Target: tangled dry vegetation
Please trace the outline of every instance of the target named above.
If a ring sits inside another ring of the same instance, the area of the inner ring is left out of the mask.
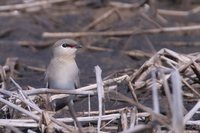
[[[196,131],[199,130],[198,110],[200,106],[199,98],[200,94],[198,90],[199,86],[200,70],[199,71],[200,59],[199,61],[200,53],[194,53],[186,55],[177,53],[168,49],[162,49],[144,63],[138,70],[132,71],[130,70],[125,73],[121,73],[116,77],[111,76],[106,80],[102,80],[101,74],[102,72],[99,66],[95,66],[96,78],[96,83],[74,90],[68,90],[58,91],[53,89],[29,87],[25,89],[20,87],[20,85],[16,83],[13,77],[17,71],[16,69],[18,64],[16,58],[8,59],[5,65],[0,67],[1,81],[0,99],[1,105],[1,115],[0,124],[2,127],[2,132],[5,128],[18,132],[22,132],[19,130],[29,130],[26,132],[35,132],[39,131],[44,132],[53,132],[57,131],[62,132],[77,132],[77,127],[73,123],[73,119],[70,117],[61,117],[62,115],[58,118],[56,116],[59,112],[54,112],[46,111],[44,107],[41,106],[45,100],[43,95],[50,94],[73,94],[79,96],[84,96],[88,97],[97,96],[99,101],[95,101],[99,108],[97,111],[90,110],[90,100],[88,100],[88,112],[77,112],[78,116],[77,119],[85,125],[82,130],[85,132],[95,132],[99,131],[108,132],[121,132],[130,133],[142,131],[151,132],[164,132],[171,131],[179,133],[190,130]],[[114,100],[117,102],[124,102],[129,103],[127,107],[110,110],[106,109],[105,106],[109,100]],[[124,87],[119,87],[121,83],[127,84],[132,95],[131,97],[123,94],[119,91]],[[153,102],[153,107],[148,107],[140,103],[140,99],[145,99],[148,94]],[[191,104],[191,108],[187,109],[184,106],[189,103]],[[141,94],[139,99],[138,94],[146,92],[145,96]],[[10,89],[11,84],[16,86]],[[162,103],[161,99],[165,99],[166,100]],[[162,112],[161,108],[165,108]]]
[[[23,67],[30,70],[39,71],[46,71],[40,68],[20,64],[17,58],[8,58],[5,64],[0,66],[0,132],[14,132],[19,133],[26,132],[30,133],[43,132],[51,133],[58,132],[64,133],[73,132],[78,132],[77,127],[69,114],[67,107],[56,112],[48,111],[45,107],[45,96],[51,94],[57,96],[64,94],[77,95],[75,103],[81,100],[87,100],[88,107],[86,111],[76,111],[77,118],[82,124],[82,128],[83,132],[121,132],[125,133],[152,132],[160,133],[169,132],[181,133],[186,132],[191,132],[195,133],[200,130],[199,113],[200,104],[199,100],[200,94],[199,89],[200,85],[200,53],[183,54],[177,53],[168,49],[162,49],[154,54],[136,50],[126,51],[121,52],[132,57],[147,57],[149,58],[138,70],[128,69],[114,73],[103,79],[102,78],[102,69],[98,66],[95,67],[96,83],[73,90],[59,90],[43,88],[36,88],[33,86],[22,87],[15,79],[16,75],[21,75],[19,70]],[[188,11],[170,11],[156,8],[152,2],[156,0],[149,0],[150,7],[145,6],[148,1],[144,0],[144,2],[133,4],[111,1],[106,4],[111,8],[80,30],[82,32],[65,32],[59,33],[43,32],[40,38],[54,38],[71,37],[75,38],[80,37],[84,38],[89,37],[122,37],[126,36],[131,37],[135,35],[144,35],[147,39],[147,43],[151,44],[146,34],[151,34],[192,31],[199,31],[200,25],[194,23],[184,26],[166,27],[169,21],[161,15],[184,17],[190,17],[199,13],[199,7],[193,9]],[[156,27],[147,29],[143,28],[136,28],[133,30],[114,30],[110,27],[101,27],[99,31],[90,30],[97,26],[114,14],[117,14],[120,19],[126,16],[120,14],[119,9],[128,10],[132,13],[133,10],[138,10],[138,14],[143,17],[143,19]],[[57,12],[53,15],[58,14],[66,13],[66,8],[58,4],[67,1],[67,0],[44,0],[31,3],[0,6],[0,16],[16,16],[24,12],[36,12],[51,6],[51,4],[58,3]],[[0,44],[4,44],[11,43],[22,46],[29,46],[32,48],[43,48],[48,46],[54,42],[54,40],[26,41],[2,41],[1,39]],[[86,1],[78,1],[73,5],[69,1],[69,7],[67,10],[75,10],[81,6],[89,6]],[[86,45],[86,49],[98,51],[105,51],[109,52],[114,50],[111,48],[107,48],[90,45]],[[106,107],[111,100],[117,103],[124,103],[122,108],[111,109]],[[94,103],[98,105],[98,110],[91,110],[91,98],[96,96],[98,100]],[[10,33],[14,29],[7,29],[0,32],[0,37],[5,36]],[[188,43],[182,42],[179,43],[175,42],[171,45],[180,46],[188,46]],[[162,23],[166,23],[165,28],[151,18],[153,16]],[[190,44],[192,46],[199,46],[199,42]],[[130,93],[123,93],[127,86]],[[146,14],[156,11],[152,16]],[[147,104],[143,101],[145,101],[152,101]],[[105,30],[106,29],[112,29],[111,31]],[[170,42],[161,42],[164,44]]]

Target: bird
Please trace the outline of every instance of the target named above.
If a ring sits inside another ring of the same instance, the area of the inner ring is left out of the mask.
[[[76,54],[78,49],[82,47],[79,43],[71,39],[61,39],[56,42],[53,46],[53,56],[47,68],[46,73],[45,80],[46,78],[46,87],[48,88],[62,90],[72,90],[76,89],[81,86],[80,85],[79,74],[79,70],[75,60]],[[51,103],[51,107],[54,111],[63,107],[68,104],[69,110],[72,116],[78,127],[78,128],[82,128],[80,124],[77,120],[75,116],[74,104],[73,102],[74,96],[70,95],[72,96],[65,97],[57,100],[57,99],[52,102],[49,103]]]

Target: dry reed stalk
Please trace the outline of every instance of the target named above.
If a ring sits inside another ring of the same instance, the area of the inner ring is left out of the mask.
[[[103,85],[106,85],[114,83],[120,83],[125,80],[127,80],[125,79],[129,77],[129,76],[125,74],[125,75],[120,76],[120,77],[108,79],[108,80],[103,81]],[[90,85],[76,89],[78,91],[86,91],[91,90],[97,88],[97,84],[92,84]]]
[[[148,29],[139,31],[128,30],[122,31],[110,31],[100,32],[102,31],[96,32],[68,32],[56,33],[44,32],[42,36],[45,38],[63,38],[68,37],[75,38],[79,37],[94,36],[128,36],[133,35],[150,34],[166,33],[177,32],[195,31],[198,31],[200,29],[200,25],[194,25],[190,26],[185,26],[169,27],[165,27],[152,29]]]
[[[5,70],[3,67],[3,66],[0,65],[0,75],[1,85],[1,89],[5,89],[6,87],[6,78],[7,80],[6,76],[7,78]]]
[[[99,117],[97,125],[97,131],[100,132],[101,126],[101,122],[102,124],[101,119],[102,115],[106,114],[105,113],[105,103],[104,103],[105,101],[104,90],[102,78],[101,76],[102,72],[101,68],[99,66],[95,66],[96,79],[97,85],[98,98],[98,102],[99,106],[98,105],[99,111]]]
[[[93,95],[97,92],[96,91],[88,90],[85,91],[80,89],[79,91],[79,89],[73,90],[59,90],[55,89],[41,88],[36,88],[38,89],[31,90],[27,90],[23,91],[28,95],[32,95],[45,94],[51,93],[54,94],[67,94],[82,95],[89,95],[87,94]],[[30,87],[28,88],[32,88],[34,87]]]
[[[23,90],[20,85],[16,83],[12,77],[10,77],[10,79],[13,83],[18,89],[18,90],[24,101],[28,101],[27,100],[31,101],[27,95],[23,92]],[[27,104],[27,106],[29,110],[30,112],[31,110],[30,105],[29,107]]]
[[[29,130],[28,128],[27,133],[38,133],[34,131],[30,129]]]
[[[195,121],[190,120],[186,122],[186,125],[195,126],[199,126],[200,124],[200,120],[193,120]],[[193,132],[197,133],[195,132],[199,133],[199,131],[194,132],[196,131]]]
[[[0,119],[0,125],[4,126],[5,125],[9,123],[10,123],[11,126],[22,127],[38,127],[37,123],[34,120],[30,119]],[[113,121],[119,119],[121,115],[120,113],[111,113],[113,114],[102,115],[102,120],[105,121],[111,120]],[[89,122],[98,121],[99,115],[98,117],[98,113],[97,115],[82,117],[77,117],[77,119],[81,122]],[[66,123],[73,123],[73,119],[68,117],[64,118],[55,118],[59,121]],[[138,119],[141,118],[145,117],[149,117],[150,114],[145,112],[141,113],[138,113],[136,114]],[[127,117],[131,117],[131,113],[129,113],[128,112]]]
[[[17,128],[9,125],[4,126],[9,130],[11,131],[9,132],[19,133],[24,133]],[[10,131],[6,131],[8,132]]]
[[[109,52],[113,52],[113,49],[106,48],[94,46],[89,46],[89,45],[85,47],[86,49],[96,51],[102,51]]]
[[[16,41],[5,40],[1,40],[0,43],[2,45],[6,45],[10,44],[17,45],[24,47],[32,47],[40,49],[44,48],[49,47],[55,43],[55,40],[41,41],[32,41],[28,40],[18,41],[14,40]],[[1,32],[0,34],[1,36]]]
[[[9,122],[9,124],[14,126],[17,127],[38,127],[38,125],[39,124],[35,123],[35,121],[28,119],[30,120],[25,119],[27,120],[22,120],[16,119],[18,120],[14,120],[10,119],[12,120],[3,120],[1,121],[0,119],[0,125],[7,125]],[[102,120],[109,120],[113,121],[117,119],[119,119],[120,115],[119,112],[118,114],[106,115],[102,116]],[[91,117],[79,117],[78,120],[80,121],[87,122],[94,121],[98,121],[99,117],[100,116],[93,116]],[[71,118],[58,118],[57,120],[55,119],[52,120],[54,121],[59,125],[62,127],[64,127],[66,126],[63,126],[61,123],[60,125],[61,121],[64,122],[73,122],[73,119]],[[66,129],[67,127],[67,129],[72,131],[73,129],[71,127],[67,126]]]
[[[183,16],[181,17],[185,16],[188,16],[189,14],[189,12],[187,11],[182,11],[172,10],[158,9],[157,12],[162,15],[166,15],[175,16]]]
[[[184,84],[193,92],[199,97],[200,97],[200,95],[198,91],[197,91],[188,83],[187,82],[185,79],[182,79],[183,84]]]
[[[126,109],[127,110],[137,110],[134,108],[132,109],[131,107],[130,109],[126,107],[125,108],[121,108],[112,110],[105,110],[105,114],[113,114],[121,112]],[[99,111],[89,111],[91,112],[87,111],[89,112],[78,112],[78,114],[83,115],[90,115],[88,114],[93,115],[98,115],[99,113]],[[143,113],[137,113],[137,117],[148,117],[149,115],[149,113],[141,112]]]
[[[140,3],[131,4],[122,2],[115,1],[111,1],[110,0],[109,5],[112,6],[116,8],[123,9],[135,9],[139,7],[143,4],[144,1],[143,1]]]
[[[41,0],[43,1],[38,1],[30,3],[19,4],[11,5],[6,5],[0,6],[0,11],[5,11],[16,10],[20,10],[33,7],[42,6],[48,5],[51,4],[63,2],[68,1],[66,0]]]
[[[134,128],[136,124],[137,126],[138,124],[138,115],[137,117],[138,112],[137,107],[136,109],[135,107],[131,109],[131,113],[130,122],[130,127],[128,128]]]
[[[135,92],[135,90],[130,80],[130,78],[126,80],[129,80],[127,81],[128,83],[129,88],[133,97],[136,102],[138,102],[138,100],[137,96]]]
[[[30,70],[41,72],[45,72],[47,70],[44,68],[33,66],[25,65],[25,69],[26,68]]]
[[[196,14],[196,13],[200,12],[200,10],[199,6],[196,7],[188,11],[183,11],[171,10],[159,9],[157,10],[159,14],[172,16],[176,16],[185,17],[186,15],[186,17],[190,15]]]
[[[183,17],[191,15],[199,12],[200,10],[200,8],[198,7],[196,7],[188,11],[184,11],[172,10],[161,9],[157,9],[157,13],[162,15],[177,16]],[[132,9],[140,7],[143,3],[142,1],[140,5],[139,3],[133,4],[118,2],[109,2],[109,5],[113,6],[117,8],[128,9]]]
[[[10,125],[18,127],[38,127],[39,125],[34,120],[30,119],[0,119],[0,125],[6,125],[10,123]],[[98,121],[99,117],[100,116],[90,116],[86,117],[77,117],[78,121],[83,122],[89,122]],[[102,115],[102,117],[101,117],[103,121],[112,120],[116,120],[120,118],[120,113],[114,113],[116,114]],[[68,117],[64,118],[56,118],[56,120],[61,122],[68,123],[73,123],[73,119]],[[130,118],[130,115],[129,116]],[[55,118],[54,119],[55,121]]]
[[[146,57],[147,58],[152,57],[152,54],[147,52],[145,52],[138,50],[131,50],[129,51],[125,51],[121,52],[131,57],[141,58],[142,56],[142,58]]]
[[[62,127],[63,129],[61,130],[69,130],[69,126],[59,121],[58,121],[54,118],[50,116],[46,113],[42,111],[35,103],[31,101],[25,100],[24,102],[28,105],[36,110],[41,114],[41,113],[43,114],[45,113],[46,115],[44,116],[46,116],[45,120],[48,116],[49,121],[52,121],[55,126],[58,125]],[[28,111],[20,107],[17,107],[16,105],[5,100],[0,98],[0,101],[13,108],[16,109],[21,112],[24,113],[29,116],[33,118],[33,119],[39,121],[39,120],[41,121],[40,122],[44,120],[41,120],[40,119],[37,115],[35,115]],[[22,99],[19,97],[17,97],[23,101],[25,99]],[[16,82],[13,82],[17,85],[18,85]],[[73,130],[71,129],[70,129],[71,131]],[[56,127],[59,128],[61,127]],[[21,86],[17,86],[19,87]]]
[[[152,56],[152,54],[150,53],[145,52],[138,50],[131,50],[129,51],[122,51],[122,53],[127,55],[131,57],[141,58],[142,56],[142,58],[147,57],[147,58]],[[100,47],[94,46],[86,46],[86,49],[96,51],[112,52],[113,52],[113,49]]]
[[[116,78],[110,78],[114,75],[110,76],[108,80],[102,81],[100,68],[95,67],[97,80],[97,83],[80,88],[74,91],[66,91],[58,92],[52,89],[42,88],[37,89],[32,87],[28,88],[32,90],[24,90],[20,95],[15,91],[11,91],[0,89],[1,96],[0,101],[6,105],[19,111],[24,114],[28,115],[30,118],[26,120],[22,119],[7,119],[9,120],[0,119],[0,125],[5,126],[9,124],[14,127],[39,128],[43,129],[46,128],[53,131],[56,130],[60,130],[68,132],[74,131],[74,127],[68,125],[65,123],[73,123],[73,118],[55,118],[51,116],[51,113],[41,109],[32,100],[28,100],[30,95],[51,93],[60,94],[93,95],[98,95],[99,103],[99,111],[91,111],[91,109],[87,112],[83,113],[79,112],[80,115],[90,115],[86,117],[81,116],[76,118],[82,122],[91,123],[92,121],[97,122],[97,131],[117,131],[117,126],[116,122],[121,119],[123,132],[135,132],[143,130],[148,130],[151,128],[155,129],[156,126],[159,131],[164,131],[159,127],[164,126],[170,131],[180,132],[184,131],[183,125],[195,125],[199,124],[199,120],[195,121],[190,120],[197,112],[199,108],[199,102],[183,117],[183,106],[182,93],[184,96],[194,94],[199,95],[196,89],[200,86],[194,81],[198,80],[199,73],[198,66],[200,62],[200,55],[197,53],[187,55],[179,54],[173,51],[166,49],[162,49],[144,63],[142,67],[136,71],[131,71],[131,77],[127,75],[120,76]],[[138,100],[136,91],[152,88],[154,103],[154,110],[141,104]],[[112,110],[104,110],[105,103],[104,98],[104,93],[109,95],[110,99],[129,103],[133,107],[129,108]],[[160,114],[159,107],[158,98],[163,95],[158,95],[158,89],[164,89],[167,98],[166,102],[169,106],[166,111],[168,113],[165,115]],[[131,88],[129,88],[132,92],[133,98],[130,98],[116,91],[116,85],[122,82],[123,80]],[[28,111],[2,98],[10,98],[20,100],[32,109],[35,110],[34,112]],[[139,123],[142,119],[148,120],[150,116],[150,122],[158,121],[160,125],[157,124],[154,126],[150,125],[143,125]],[[13,66],[10,62],[6,67],[7,71]],[[183,94],[181,91],[181,82],[185,88]],[[13,80],[18,89],[23,89]],[[144,111],[143,113],[137,112],[138,108]],[[182,75],[182,79],[180,78],[179,71]],[[42,119],[37,115],[43,115]],[[7,73],[4,73],[7,79]],[[2,66],[2,70],[6,68]],[[167,81],[171,78],[171,82]],[[172,86],[172,94],[170,90]],[[41,121],[40,125],[37,121]],[[86,132],[85,128],[82,129]]]
[[[196,75],[199,80],[200,80],[200,68],[199,64],[194,61],[193,60],[193,64],[191,66],[192,69]]]
[[[5,104],[11,107],[12,108],[13,108],[27,115],[33,119],[37,121],[41,120],[40,119],[40,117],[22,108],[4,99],[0,97],[0,101]]]
[[[128,119],[126,110],[123,110],[121,113],[120,117],[121,117],[120,121],[121,120],[122,131],[124,131],[128,129]]]
[[[101,22],[106,19],[114,13],[116,9],[111,9],[107,11],[103,14],[97,17],[97,19],[96,19],[86,26],[84,27],[82,31],[86,31],[94,27]]]
[[[129,103],[134,106],[135,106],[140,109],[149,113],[158,121],[163,124],[165,124],[169,123],[169,119],[163,115],[161,114],[156,114],[152,109],[141,104],[134,101],[128,97],[127,97],[122,94],[118,92],[109,92],[110,98],[110,99],[115,100],[121,101]]]
[[[158,89],[156,85],[156,72],[154,69],[151,73],[152,83],[152,90],[153,104],[153,108],[155,113],[159,114],[160,113],[160,109],[158,108],[160,108],[159,104]]]
[[[172,116],[173,124],[172,130],[176,132],[182,132],[184,131],[183,122],[183,102],[181,89],[181,82],[187,87],[193,91],[193,93],[199,95],[197,91],[192,87],[193,82],[190,81],[196,79],[194,78],[198,79],[199,72],[197,60],[199,59],[199,53],[187,55],[182,55],[167,49],[162,49],[148,61],[136,72],[132,75],[133,83],[138,83],[150,79],[146,77],[148,77],[150,71],[153,71],[153,68],[160,68],[158,69],[161,74],[161,79],[153,81],[153,86],[155,86],[155,83],[158,82],[162,85],[159,86],[164,86],[164,89],[167,96],[169,106],[172,112]],[[186,121],[192,117],[199,107],[197,107],[199,106],[195,107],[190,111],[193,113],[188,114],[185,118],[185,123],[186,125]],[[171,100],[172,98],[167,80],[169,79],[170,76],[172,79],[172,85],[173,91],[172,96],[173,94],[173,100]],[[180,71],[185,76],[190,76],[193,78],[187,78],[183,77],[183,79],[181,79],[178,71]],[[176,69],[176,73],[174,75],[174,73],[171,69]],[[161,60],[162,64],[159,63],[159,60]],[[154,80],[155,78],[155,73],[154,76]],[[165,64],[167,68],[165,68]],[[191,120],[190,123],[192,123]],[[163,65],[162,67],[160,66]]]
[[[200,46],[200,42],[196,42],[190,41],[192,42],[187,42],[183,41],[185,42],[179,41],[163,41],[161,42],[154,42],[155,44],[167,46],[168,44],[168,46],[171,45],[169,46],[183,47],[185,46],[190,47],[191,46],[192,47],[196,47]]]
[[[178,70],[174,70],[173,72],[172,70],[171,79],[173,92],[172,95],[173,100],[172,101],[172,107],[173,105],[172,112],[172,123],[173,131],[179,133],[180,133],[184,132],[183,115],[183,107],[184,107],[183,105],[182,90],[181,78],[179,73]]]
[[[119,133],[135,133],[142,132],[146,129],[148,129],[149,131],[150,127],[149,125],[139,124],[141,125],[137,125],[133,128],[130,128],[127,130]]]
[[[186,124],[188,120],[192,118],[193,115],[197,112],[200,107],[200,101],[198,101],[194,107],[187,113],[184,117],[183,123]]]
[[[173,106],[172,105],[172,97],[170,91],[169,85],[166,77],[164,74],[163,70],[159,70],[160,74],[161,81],[162,79],[163,81],[163,85],[166,96],[168,101],[167,104],[169,105],[169,109],[172,110]]]

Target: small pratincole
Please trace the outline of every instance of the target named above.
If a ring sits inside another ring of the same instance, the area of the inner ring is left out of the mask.
[[[78,88],[80,86],[79,77],[79,70],[78,68],[75,60],[76,54],[77,49],[83,47],[75,41],[70,39],[63,39],[56,42],[53,47],[53,57],[50,62],[50,63],[47,68],[46,72],[46,76],[45,78],[47,82],[47,87],[53,89],[69,90]],[[69,109],[72,116],[74,120],[75,120],[80,131],[81,133],[81,127],[80,123],[76,120],[75,113],[73,105],[73,96],[68,96],[68,97],[57,99],[51,102],[51,104],[52,110],[56,110],[67,105],[69,106]]]

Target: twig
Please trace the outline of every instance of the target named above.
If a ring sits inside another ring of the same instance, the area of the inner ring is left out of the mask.
[[[4,126],[7,125],[18,127],[38,127],[39,125],[34,120],[30,119],[0,119],[0,125]],[[78,121],[83,122],[87,122],[98,121],[99,117],[100,116],[92,116],[88,117],[77,117]],[[120,113],[115,113],[117,114],[103,115],[102,116],[102,120],[106,121],[109,120],[116,120],[120,118]],[[71,118],[67,117],[65,118],[57,118],[56,120],[60,121],[61,122],[67,123],[71,123],[75,121]],[[130,115],[129,116],[130,118]]]
[[[196,126],[194,125],[199,126],[200,124],[200,120],[190,120],[186,122],[186,125]]]
[[[90,85],[76,89],[77,90],[61,90],[53,89],[43,88],[39,88],[35,89],[35,88],[31,90],[24,90],[24,92],[28,95],[46,94],[48,93],[59,94],[67,94],[82,95],[89,95],[87,94],[93,95],[97,92],[93,90],[93,89],[97,88],[97,84],[94,84]],[[103,81],[103,85],[106,85],[114,83],[119,83],[126,79],[127,77],[128,79],[128,75],[124,75],[119,77],[111,79],[110,79]],[[10,93],[9,91],[3,90],[0,89],[0,92],[3,93]],[[30,87],[28,88],[34,88],[32,87],[28,86]],[[94,91],[89,91],[92,90]]]
[[[100,51],[112,52],[113,50],[114,49],[100,47],[94,46],[86,46],[85,48],[89,50]]]
[[[193,14],[200,12],[200,8],[198,5],[197,7],[188,11],[182,11],[172,10],[158,9],[157,11],[159,14],[172,16],[176,16],[185,17],[186,15],[186,17]]]
[[[200,99],[196,104],[184,117],[183,123],[186,124],[187,121],[192,118],[192,117],[196,112],[196,110],[197,112],[200,107]]]
[[[112,119],[109,121],[100,128],[102,129],[106,129],[107,124],[108,125],[116,119]]]
[[[17,128],[9,125],[6,125],[8,126],[4,126],[9,129],[15,133],[24,133]]]
[[[126,109],[127,110],[126,106],[125,108],[123,108],[112,110],[107,110],[106,109],[105,114],[113,114],[121,112]],[[78,114],[83,115],[90,115],[88,114],[93,115],[97,115],[100,113],[97,111],[92,111],[88,112],[78,112]],[[149,116],[149,113],[143,113],[145,112],[141,113],[137,113],[137,117],[145,117]]]
[[[4,93],[2,94],[7,95],[11,97],[15,97],[22,101],[23,102],[27,105],[38,111],[40,113],[42,113],[43,109],[42,111],[33,101],[31,102],[27,100],[25,100],[21,97],[19,96],[15,93],[11,93],[10,91],[2,90],[1,89],[1,93]]]
[[[189,41],[191,42],[187,42],[183,41],[185,42],[181,41],[163,41],[161,42],[153,42],[156,44],[163,45],[167,46],[165,45],[169,45],[173,46],[173,45],[177,47],[180,47],[189,46],[187,47],[191,46],[196,47],[200,46],[200,42],[196,41],[198,42]]]
[[[60,121],[59,121],[53,117],[50,116],[51,121],[52,121],[58,125],[66,129],[67,130],[73,131],[72,130],[69,126],[64,123]]]
[[[133,133],[144,132],[144,129],[148,129],[151,127],[148,125],[141,124],[139,125],[138,125],[133,128],[131,128],[125,131],[122,132],[124,133]],[[121,131],[120,133],[122,133]]]
[[[168,102],[167,102],[169,106],[169,108],[171,111],[173,107],[172,104],[172,97],[170,91],[169,85],[167,81],[168,77],[167,79],[165,75],[164,76],[164,71],[163,70],[159,70],[160,74],[160,77],[163,81],[163,85],[164,89]]]
[[[22,108],[4,99],[0,97],[0,102],[1,102],[19,111],[26,114],[27,115],[34,119],[34,120],[39,121],[40,119],[40,117]]]
[[[24,93],[21,87],[18,83],[17,84],[11,76],[10,79],[15,85],[17,87],[20,94],[25,101],[27,101],[27,99],[30,101],[29,97]],[[31,110],[31,109],[27,104],[27,106],[29,110],[30,112]]]
[[[146,1],[143,0],[141,1],[140,2],[140,3],[131,4],[122,2],[112,1],[109,2],[109,5],[117,8],[126,9],[134,9],[138,8],[142,5],[144,5],[142,4]]]
[[[128,123],[127,116],[126,112],[127,114],[126,110],[123,110],[121,113],[121,120],[122,130],[124,131],[128,129]]]
[[[104,20],[110,16],[115,12],[115,9],[110,9],[110,10],[105,12],[104,14],[99,17],[96,18],[98,19],[96,19],[90,23],[90,24],[85,27],[84,27],[82,31],[86,31],[92,28],[96,25]]]
[[[39,88],[37,89],[31,90],[27,90],[23,91],[28,95],[31,95],[44,94],[50,93],[55,94],[67,94],[82,95],[89,95],[87,94],[93,95],[97,92],[93,91],[88,91],[90,90],[86,91],[83,91],[78,89],[74,90],[61,90],[53,89],[43,88]],[[92,89],[94,89],[93,87]]]
[[[8,35],[16,29],[14,28],[7,28],[0,31],[0,37],[3,37]]]
[[[131,57],[141,58],[142,57],[151,57],[152,55],[153,54],[149,53],[139,50],[132,50],[128,51],[122,51],[122,53],[127,55]],[[113,49],[100,47],[94,46],[86,46],[85,48],[89,50],[100,51],[113,52],[114,50]]]
[[[150,34],[167,33],[175,32],[179,32],[194,31],[198,31],[200,29],[200,25],[194,25],[190,26],[186,26],[168,27],[152,29],[148,29],[139,31],[126,30],[122,31],[110,31],[100,32],[102,31],[96,32],[68,32],[56,33],[44,32],[42,36],[46,38],[56,38],[73,37],[78,37],[95,36],[128,36],[133,35]]]
[[[122,53],[124,53],[129,56],[132,57],[140,58],[142,57],[146,58],[145,57],[147,58],[152,57],[152,54],[150,53],[139,50],[131,50],[129,51],[122,51]]]
[[[38,133],[34,131],[30,129],[29,130],[28,128],[27,133]]]
[[[15,126],[14,123],[16,123],[16,128],[17,127],[28,127],[28,122],[30,125],[33,124],[32,127],[38,127],[32,123],[36,122],[35,121],[31,119],[0,119],[0,123],[5,123],[1,125],[5,125],[9,123],[10,122],[12,126]],[[119,113],[111,113],[113,114],[103,115],[102,116],[102,120],[106,121],[109,120],[113,119],[114,120],[119,119],[121,114]],[[79,117],[76,118],[80,121],[83,122],[87,122],[98,121],[99,116],[95,116],[97,115],[93,116]],[[64,118],[57,118],[57,120],[67,123],[72,123],[73,121],[73,119],[68,117]],[[138,118],[143,117],[149,117],[150,115],[149,113],[143,112],[141,113],[137,113],[137,116]],[[24,124],[20,125],[19,123],[25,123],[23,124],[27,123],[27,125],[22,125]],[[127,116],[130,117],[131,115],[129,112]]]
[[[103,116],[105,112],[104,111],[105,107],[104,102],[105,98],[104,100],[104,91],[103,84],[101,76],[102,71],[100,67],[99,66],[95,66],[96,79],[97,85],[98,97],[99,111],[99,117],[98,121],[97,128],[98,133],[100,132],[101,126],[101,120],[102,114]]]
[[[138,119],[137,121],[138,118],[137,113],[138,115],[138,111],[135,107],[131,109],[131,113],[130,122],[130,128],[134,128],[136,124],[137,126],[138,124]]]
[[[154,112],[159,114],[160,112],[159,106],[160,108],[159,104],[158,91],[156,84],[156,70],[154,70],[151,72],[152,86],[152,92],[153,102],[153,106]]]
[[[12,5],[8,5],[0,6],[0,11],[16,10],[19,10],[28,8],[38,6],[44,6],[48,4],[58,3],[63,2],[68,0],[44,0],[46,1],[42,0],[44,1],[38,1],[30,3],[18,4]]]
[[[179,133],[184,132],[183,115],[183,106],[182,89],[181,78],[179,73],[178,70],[174,70],[173,72],[172,70],[171,79],[173,92],[172,97],[173,98],[172,105],[173,106],[172,111],[172,123],[173,131]]]
[[[154,113],[154,111],[150,108],[143,105],[139,103],[137,103],[131,99],[118,92],[110,92],[109,94],[111,99],[115,100],[124,101],[122,102],[127,102],[145,111],[151,114],[153,117],[154,118],[160,122],[160,123],[165,124],[169,123],[169,119],[168,121],[167,117],[163,116],[164,115]]]
[[[182,11],[172,10],[158,9],[157,8],[157,12],[160,14],[164,15],[177,16],[188,16],[189,14],[189,12],[187,11]]]
[[[88,116],[92,115],[91,114],[91,97],[92,96],[88,95]]]
[[[20,41],[14,40],[16,41],[5,40],[1,40],[0,43],[2,45],[6,45],[10,44],[23,46],[24,47],[28,47],[41,48],[45,48],[50,46],[54,44],[56,42],[54,40],[40,41],[34,41],[26,40]],[[1,36],[1,32],[0,34]]]
[[[200,97],[200,95],[198,91],[197,91],[188,83],[187,82],[185,79],[182,79],[183,84],[184,84],[193,92],[199,97]]]
[[[50,116],[47,113],[43,112],[43,110],[40,109],[34,102],[29,102],[28,100],[25,100],[25,102],[27,105],[30,105],[33,108],[38,111],[40,114],[42,113],[43,114],[45,113],[46,115],[48,115],[49,119],[55,123],[61,126],[66,129],[69,130],[69,127],[63,123],[62,122],[58,121],[56,119]],[[25,113],[27,112],[25,111]],[[20,98],[19,98],[20,99]],[[16,106],[16,105],[15,105]],[[23,108],[22,109],[23,109]],[[19,109],[18,109],[19,110]],[[22,110],[23,111],[23,110]]]
[[[0,91],[1,89],[4,90],[5,89],[7,84],[6,83],[7,79],[7,75],[3,66],[0,65],[0,75],[1,83],[1,87]]]
[[[114,83],[119,83],[125,80],[128,76],[129,75],[123,75],[121,76],[116,78],[110,79],[103,81],[103,85],[106,85]],[[97,84],[93,84],[91,85],[87,85],[89,86],[82,87],[78,89],[75,89],[81,91],[86,91],[91,90],[97,88]]]
[[[21,65],[24,65],[25,68],[35,71],[41,72],[45,72],[46,70],[47,69],[38,67],[34,66],[31,66],[23,64]]]
[[[194,61],[193,60],[193,64],[191,66],[192,69],[196,75],[199,80],[200,80],[200,69],[199,64]]]
[[[136,102],[138,102],[137,96],[135,92],[135,89],[134,89],[132,84],[130,80],[130,78],[128,78],[128,82],[127,80],[129,88],[133,97]]]

